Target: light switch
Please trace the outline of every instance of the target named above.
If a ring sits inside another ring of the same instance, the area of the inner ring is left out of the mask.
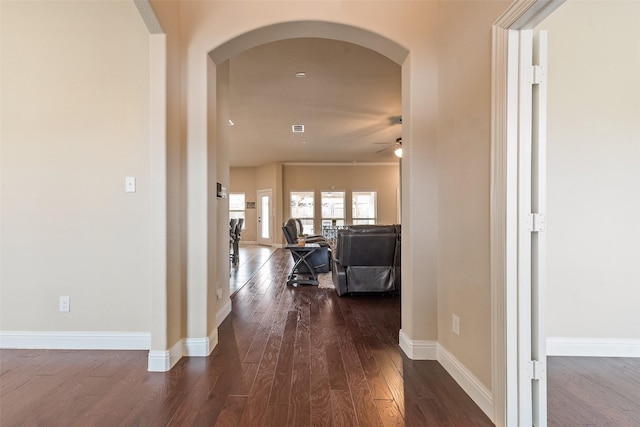
[[[126,177],[125,180],[125,192],[132,193],[136,191],[136,181],[135,177]]]

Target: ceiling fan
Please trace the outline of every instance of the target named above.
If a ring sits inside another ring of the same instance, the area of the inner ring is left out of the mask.
[[[397,139],[396,137],[395,143],[373,143],[376,144],[384,144],[388,145],[388,146],[380,150],[376,151],[376,154],[384,152],[390,149],[393,149],[396,156],[401,158],[402,156],[402,137],[398,137]]]

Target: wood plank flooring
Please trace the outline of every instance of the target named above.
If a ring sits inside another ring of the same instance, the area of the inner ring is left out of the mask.
[[[235,294],[269,259],[276,249],[271,247],[250,244],[244,245],[241,244],[239,248],[239,261],[236,265],[230,264],[230,277],[229,286],[231,295]]]
[[[640,427],[640,358],[571,357],[548,357],[548,427],[596,426],[619,427]]]
[[[184,358],[168,373],[147,373],[147,351],[74,351],[0,350],[0,426],[313,426],[492,426],[491,422],[436,361],[409,361],[397,346],[400,321],[400,302],[398,297],[341,298],[332,290],[308,286],[288,287],[283,284],[292,264],[290,253],[279,249],[233,298],[233,312],[219,327],[219,343],[210,356]],[[605,378],[592,372],[591,376],[602,388],[587,392],[586,381],[572,378],[574,393],[554,392],[558,384],[550,380],[549,418],[556,426],[583,425],[628,425],[625,420],[636,420],[637,408],[628,399],[617,405],[597,403],[601,396],[608,393]],[[588,418],[593,424],[565,424],[562,416],[576,412],[597,411],[612,405],[611,418]],[[626,376],[635,379],[623,384],[619,394],[637,398],[637,366],[621,367]],[[550,373],[563,372],[555,362],[550,365]],[[606,419],[609,424],[596,424]]]

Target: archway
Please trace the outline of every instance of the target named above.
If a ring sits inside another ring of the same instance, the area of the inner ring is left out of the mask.
[[[337,39],[361,45],[391,58],[402,66],[402,96],[404,156],[402,171],[403,194],[402,221],[405,232],[403,239],[403,274],[401,343],[406,354],[415,359],[435,359],[437,355],[437,196],[436,142],[438,93],[437,88],[437,3],[427,2],[408,3],[402,5],[349,3],[337,8],[326,2],[307,4],[302,8],[275,8],[267,2],[252,3],[250,13],[245,13],[245,4],[223,4],[216,2],[158,2],[156,10],[166,28],[168,105],[175,108],[167,117],[173,157],[172,172],[180,175],[180,186],[168,189],[171,207],[179,204],[179,212],[169,224],[179,239],[170,243],[169,251],[180,253],[168,262],[181,276],[172,275],[163,286],[159,283],[153,287],[164,301],[154,307],[154,314],[160,321],[154,323],[150,364],[154,356],[161,359],[157,370],[168,370],[181,356],[207,356],[217,343],[217,326],[226,316],[231,306],[228,293],[217,300],[217,285],[227,278],[227,242],[217,237],[228,234],[228,225],[222,216],[215,189],[217,182],[225,183],[229,178],[223,127],[218,125],[225,105],[217,100],[224,95],[225,86],[216,84],[228,71],[221,61],[235,50],[280,38],[309,36]],[[307,21],[309,16],[317,17],[318,21]]]
[[[266,43],[295,38],[320,38],[343,41],[359,45],[377,52],[401,66],[409,54],[408,49],[393,41],[370,31],[346,25],[319,21],[294,21],[266,26],[247,32],[228,41],[208,52],[207,65],[207,149],[209,164],[208,169],[208,182],[221,182],[227,187],[229,180],[229,138],[226,124],[229,118],[227,96],[229,85],[229,59],[244,51]],[[208,247],[216,247],[215,255],[210,253],[209,266],[215,265],[216,287],[228,280],[229,270],[226,252],[225,230],[228,223],[228,208],[223,200],[217,200],[215,214],[208,217],[208,229],[217,231],[208,233]],[[231,310],[230,300],[226,300],[224,306],[217,317],[215,327]],[[282,207],[282,195],[279,190],[274,195],[275,203]],[[274,222],[282,223],[282,212]],[[213,194],[209,193],[210,201]]]
[[[306,37],[313,38],[326,38],[353,43],[373,50],[387,57],[401,66],[409,53],[408,49],[397,43],[380,35],[367,30],[347,25],[320,21],[295,21],[271,25],[250,31],[236,37],[211,50],[209,54],[214,63],[218,65],[240,52],[244,51],[262,44],[285,39]]]

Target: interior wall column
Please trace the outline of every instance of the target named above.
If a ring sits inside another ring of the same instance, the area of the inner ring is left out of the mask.
[[[169,366],[152,366],[151,360],[153,352],[168,350],[167,323],[167,190],[166,145],[166,36],[162,34],[151,34],[150,39],[150,130],[151,152],[151,228],[152,234],[151,275],[152,289],[151,302],[152,316],[151,349],[149,365],[149,370],[168,370]]]
[[[229,109],[230,61],[226,61],[217,65],[208,56],[208,87],[207,91],[209,95],[208,119],[209,149],[209,182],[212,183],[209,190],[210,207],[209,218],[209,252],[210,264],[209,295],[208,330],[212,348],[217,342],[217,327],[231,311],[231,304],[229,288],[230,267],[229,262],[229,197],[217,198],[213,183],[219,182],[228,189],[230,188],[229,152],[230,148],[229,123],[230,116]]]
[[[196,88],[206,88],[207,70],[206,65],[201,67],[191,67],[186,70],[185,81],[201,82],[201,85],[188,85],[186,95],[188,101],[186,118],[187,142],[187,246],[186,335],[184,342],[186,356],[209,355],[207,324],[209,265],[208,227],[209,191],[207,123],[207,91]],[[207,58],[194,50],[188,52],[187,63],[204,62]]]
[[[422,53],[420,57],[412,51],[402,65],[403,132],[402,189],[402,225],[403,229],[402,242],[402,323],[400,333],[400,346],[410,359],[433,360],[437,358],[437,180],[436,155],[436,125],[437,111],[426,99],[437,96],[437,77],[430,78],[425,70],[434,70],[436,58],[428,53]]]

